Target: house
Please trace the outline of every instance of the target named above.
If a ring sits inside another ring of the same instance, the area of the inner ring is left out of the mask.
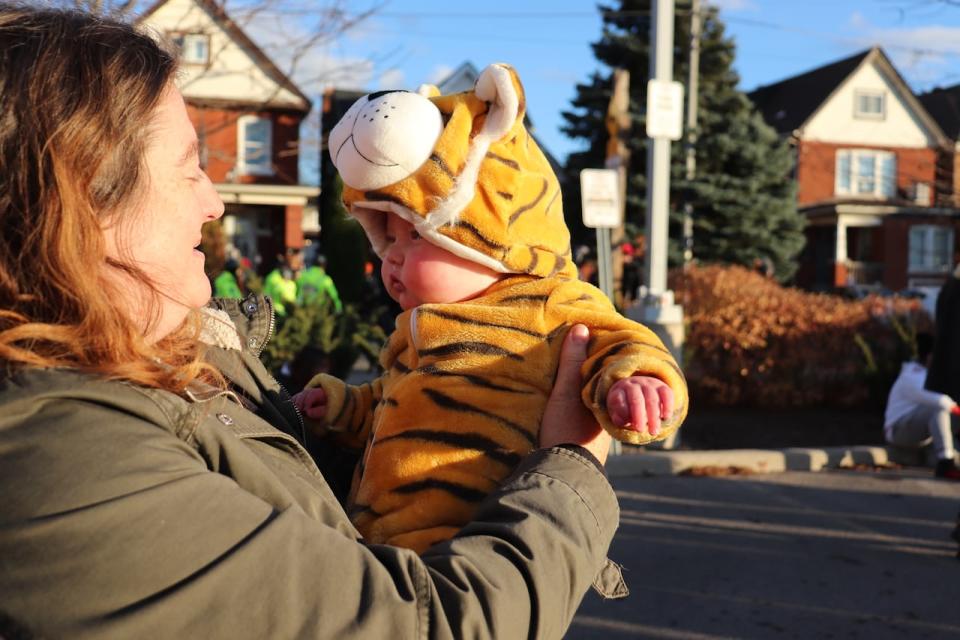
[[[944,165],[944,178],[950,184],[949,205],[955,207],[960,207],[960,84],[945,88],[938,88],[917,97],[921,103],[935,120],[950,140],[952,144],[952,153],[948,153],[948,157]]]
[[[317,199],[319,187],[302,184],[299,175],[300,127],[311,108],[311,101],[213,0],[159,0],[138,17],[138,22],[180,48],[181,68],[178,84],[199,137],[202,163],[227,207],[222,223],[230,252],[251,258],[263,270],[269,268],[275,256],[286,249],[304,246],[304,227],[317,226]]]
[[[795,178],[798,184],[798,208],[807,217],[806,242],[797,277],[798,284],[817,290],[843,288],[903,290],[908,288],[937,290],[952,268],[958,234],[958,221],[952,181],[953,143],[901,77],[881,48],[874,48],[756,90],[749,94],[768,124],[790,140],[796,152]]]

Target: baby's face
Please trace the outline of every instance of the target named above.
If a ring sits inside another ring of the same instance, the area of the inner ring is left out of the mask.
[[[388,212],[386,234],[387,245],[381,269],[381,276],[388,293],[405,310],[427,303],[451,303],[466,300],[477,296],[503,276],[499,273],[455,255],[421,238],[412,225],[398,216]]]

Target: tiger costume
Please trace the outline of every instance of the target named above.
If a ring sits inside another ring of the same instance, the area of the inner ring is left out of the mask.
[[[318,435],[331,434],[344,446],[365,449],[347,502],[354,522],[367,540],[422,550],[453,535],[471,519],[476,507],[538,443],[539,426],[553,382],[565,333],[575,323],[587,324],[592,334],[584,366],[582,398],[604,428],[619,440],[639,445],[671,435],[687,415],[688,396],[682,371],[652,330],[619,315],[601,291],[577,279],[561,205],[559,184],[543,153],[524,128],[524,91],[513,68],[494,64],[483,71],[473,91],[441,97],[435,89],[408,92],[378,92],[359,99],[329,134],[331,157],[344,182],[343,199],[349,211],[361,222],[377,254],[384,256],[386,211],[403,217],[426,241],[506,275],[474,299],[450,304],[424,304],[401,313],[379,360],[385,374],[370,383],[352,387],[324,373],[307,386],[322,386],[327,396],[326,419],[310,426]],[[607,393],[615,381],[634,375],[649,375],[663,380],[674,392],[674,409],[657,436],[613,425],[605,408]]]

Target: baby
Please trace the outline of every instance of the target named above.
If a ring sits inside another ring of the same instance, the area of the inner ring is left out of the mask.
[[[563,336],[574,323],[588,325],[592,336],[583,370],[583,400],[606,430],[620,440],[640,444],[667,437],[679,427],[687,411],[687,387],[674,359],[650,330],[617,314],[602,292],[576,279],[555,175],[523,125],[524,93],[514,70],[494,64],[483,71],[474,91],[448,96],[383,91],[360,99],[330,133],[330,152],[344,182],[343,202],[363,226],[382,261],[381,275],[387,291],[404,309],[379,359],[385,373],[370,383],[353,387],[322,373],[294,398],[315,434],[334,436],[341,445],[364,450],[347,503],[355,523],[367,540],[423,550],[450,537],[471,520],[476,505],[537,445],[540,420],[552,386]]]

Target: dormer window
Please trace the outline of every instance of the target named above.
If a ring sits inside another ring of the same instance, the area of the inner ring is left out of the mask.
[[[178,49],[181,57],[181,63],[189,65],[207,65],[210,60],[210,53],[209,36],[202,33],[177,33],[171,35],[171,39]]]
[[[873,91],[859,90],[855,92],[855,103],[854,114],[856,118],[871,119],[884,119],[885,115],[885,93],[881,91]]]

